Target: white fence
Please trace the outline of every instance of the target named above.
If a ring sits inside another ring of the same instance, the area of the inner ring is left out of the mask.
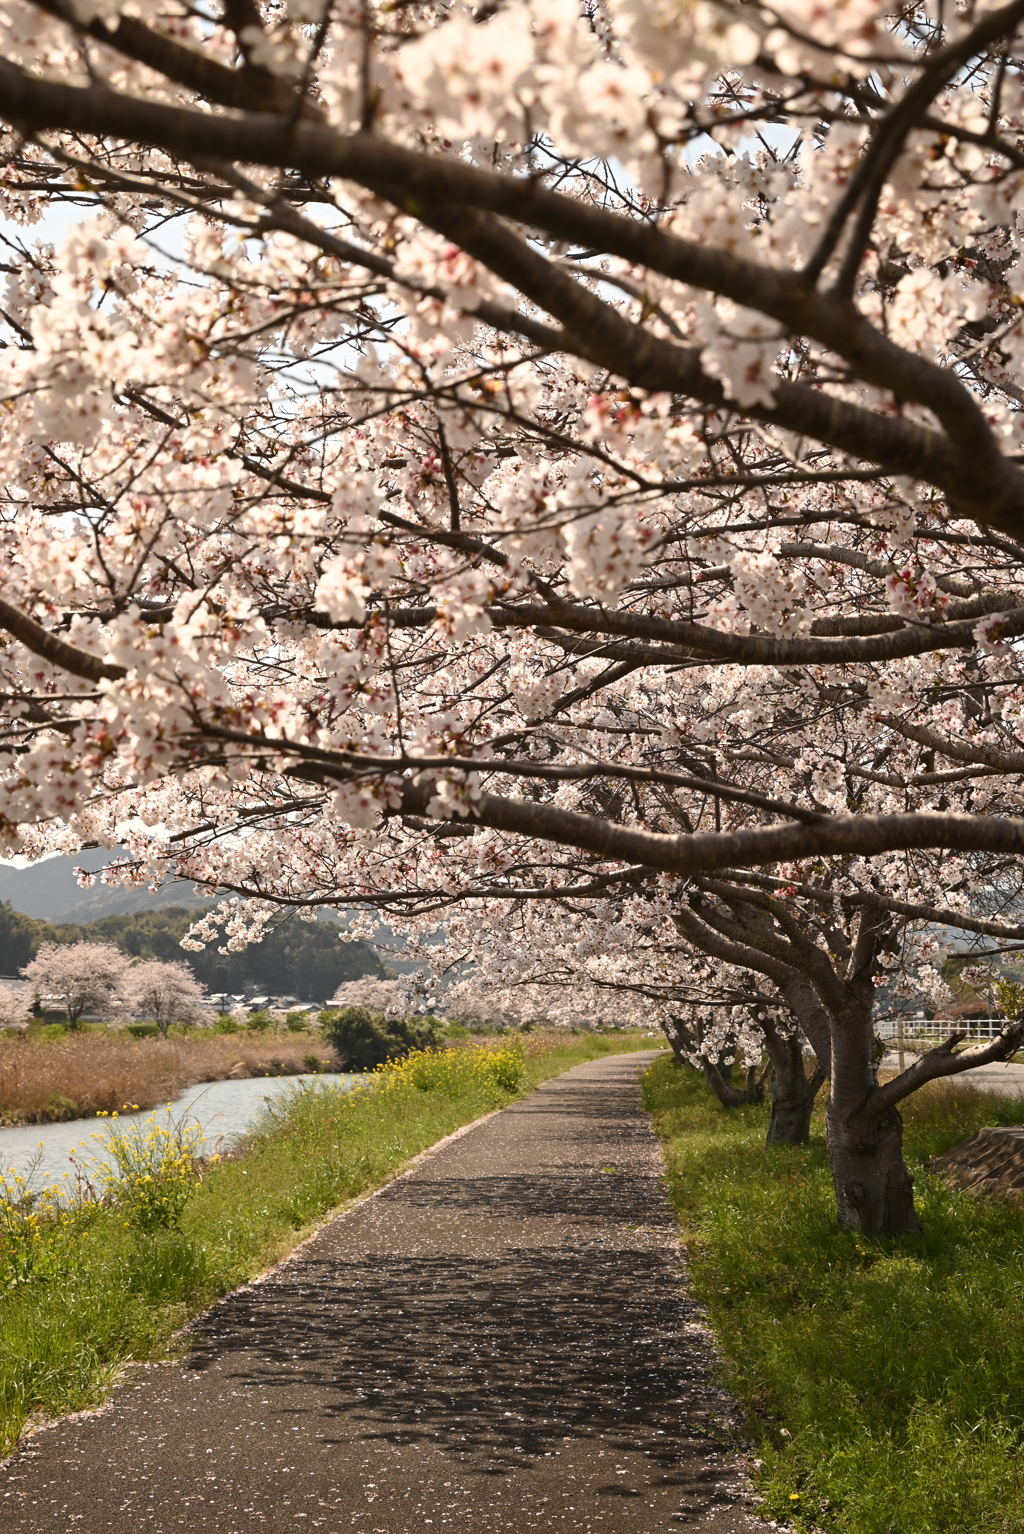
[[[874,1028],[880,1038],[911,1050],[918,1046],[933,1045],[941,1042],[956,1032],[973,1041],[990,1040],[998,1036],[1007,1026],[1007,1019],[1002,1017],[975,1018],[954,1020],[948,1019],[930,1019],[920,1015],[879,1020]]]

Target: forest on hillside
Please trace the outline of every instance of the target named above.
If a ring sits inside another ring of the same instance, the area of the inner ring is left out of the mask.
[[[196,917],[195,911],[175,906],[131,914],[110,916],[88,924],[55,924],[19,913],[6,901],[0,903],[0,973],[15,977],[45,942],[111,942],[133,957],[184,960],[211,992],[242,993],[247,986],[274,994],[292,994],[304,1001],[324,1002],[341,983],[369,974],[381,975],[384,969],[372,948],[360,941],[341,942],[334,922],[305,923],[289,916],[260,942],[240,952],[221,953],[213,946],[198,952],[181,949],[180,940]]]

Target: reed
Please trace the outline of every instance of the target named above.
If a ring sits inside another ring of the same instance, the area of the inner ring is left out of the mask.
[[[304,1073],[314,1056],[320,1069],[339,1070],[336,1055],[322,1040],[310,1034],[226,1035],[204,1034],[163,1039],[136,1039],[125,1033],[99,1030],[55,1039],[0,1038],[0,1123],[11,1125],[62,1121],[118,1109],[129,1103],[145,1109],[167,1101],[194,1084],[237,1076]]]

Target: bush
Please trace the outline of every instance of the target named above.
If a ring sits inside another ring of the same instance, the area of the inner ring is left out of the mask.
[[[347,1007],[334,1012],[321,1013],[321,1019],[325,1038],[335,1049],[344,1065],[352,1070],[371,1070],[389,1061],[402,1058],[412,1051],[429,1049],[437,1043],[437,1022],[432,1018],[389,1019],[360,1007]]]
[[[263,1008],[250,1013],[246,1026],[249,1031],[262,1033],[271,1028],[273,1020]]]
[[[91,1213],[82,1203],[61,1203],[54,1185],[35,1187],[38,1158],[24,1178],[13,1171],[0,1175],[0,1295],[9,1300],[14,1291],[35,1283],[58,1285],[65,1282],[73,1266],[78,1236],[85,1217]]]
[[[200,1180],[199,1159],[202,1148],[202,1133],[198,1122],[182,1119],[169,1125],[160,1124],[154,1114],[144,1123],[117,1124],[117,1112],[111,1114],[112,1125],[103,1145],[110,1157],[109,1163],[100,1163],[97,1179],[105,1199],[118,1205],[130,1227],[147,1234],[160,1229],[177,1230],[186,1204]]]
[[[240,1026],[236,1019],[229,1014],[222,1014],[218,1019],[212,1030],[215,1034],[226,1035],[238,1034],[240,1031]]]
[[[483,1096],[512,1094],[519,1090],[525,1074],[525,1057],[520,1044],[514,1043],[497,1047],[476,1046],[472,1048],[414,1051],[403,1059],[380,1069],[381,1089],[387,1091],[411,1087],[421,1092],[433,1092],[455,1098],[474,1092]]]
[[[154,1023],[132,1023],[126,1025],[125,1031],[133,1037],[136,1038],[157,1037],[159,1033],[159,1027]]]

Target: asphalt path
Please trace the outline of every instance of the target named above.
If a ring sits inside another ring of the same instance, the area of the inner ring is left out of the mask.
[[[191,1352],[179,1361],[128,1370],[106,1408],[52,1425],[30,1437],[0,1472],[0,1528],[7,1534],[292,1534],[301,1530],[395,1534],[545,1530],[621,1534],[687,1529],[713,1534],[750,1534],[766,1526],[754,1519],[742,1459],[729,1445],[735,1407],[714,1382],[708,1337],[687,1288],[658,1145],[640,1103],[637,1074],[652,1056],[613,1056],[575,1069],[443,1144],[409,1172],[333,1221],[273,1272],[214,1306],[191,1330]]]

